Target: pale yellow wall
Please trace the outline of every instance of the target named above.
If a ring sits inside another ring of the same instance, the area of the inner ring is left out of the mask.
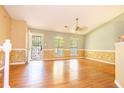
[[[11,39],[13,46],[13,48],[23,49],[26,48],[26,35],[27,29],[27,25],[25,21],[17,20],[12,20],[11,29],[12,29],[11,32]]]
[[[0,44],[2,44],[5,39],[10,39],[12,43],[13,48],[24,48],[26,47],[25,42],[26,44],[26,37],[27,25],[25,21],[11,19],[11,18],[10,16],[4,8],[3,6],[0,6]]]
[[[2,5],[1,7],[0,5],[0,44],[2,44],[5,39],[10,39],[11,23],[11,18],[7,12]]]

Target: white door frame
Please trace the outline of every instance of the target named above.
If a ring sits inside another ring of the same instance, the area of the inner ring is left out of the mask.
[[[32,35],[41,36],[42,36],[42,55],[41,60],[43,60],[44,51],[43,53],[44,45],[44,35],[42,33],[29,31],[29,43],[28,41],[29,45],[28,58],[28,62],[32,61],[31,60],[31,52],[32,40]]]

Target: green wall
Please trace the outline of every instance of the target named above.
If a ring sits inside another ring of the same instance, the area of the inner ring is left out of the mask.
[[[31,33],[32,32],[35,32],[40,33],[44,35],[44,42],[45,44],[44,49],[54,49],[55,48],[55,44],[54,41],[55,43],[55,38],[56,36],[60,36],[64,38],[64,49],[69,49],[70,47],[70,41],[71,37],[74,37],[79,38],[78,45],[79,47],[77,48],[82,49],[84,45],[84,37],[81,35],[77,35],[68,33],[64,33],[52,31],[48,31],[37,29],[30,28]]]
[[[115,48],[115,43],[119,41],[118,37],[121,35],[124,35],[124,14],[122,14],[118,16],[112,20],[98,27],[89,33],[84,36],[85,38],[84,43],[85,41],[85,45],[84,47],[85,49],[94,50],[114,50]]]

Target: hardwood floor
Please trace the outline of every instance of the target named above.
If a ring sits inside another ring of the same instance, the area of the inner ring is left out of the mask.
[[[114,65],[111,65],[93,61],[85,59],[73,59],[69,60],[65,60],[51,61],[46,61],[32,62],[28,64],[24,65],[16,65],[10,66],[10,86],[13,88],[111,88],[115,87],[114,80],[114,69],[115,69]],[[0,87],[2,87],[2,85],[3,81],[2,80],[3,76],[1,76],[0,79]]]

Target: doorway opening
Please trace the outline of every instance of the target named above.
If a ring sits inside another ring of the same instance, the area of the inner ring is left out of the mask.
[[[29,55],[29,60],[32,61],[41,61],[43,56],[43,35],[40,33],[30,33],[29,43],[30,41],[29,48],[30,46],[29,50],[30,48]]]

